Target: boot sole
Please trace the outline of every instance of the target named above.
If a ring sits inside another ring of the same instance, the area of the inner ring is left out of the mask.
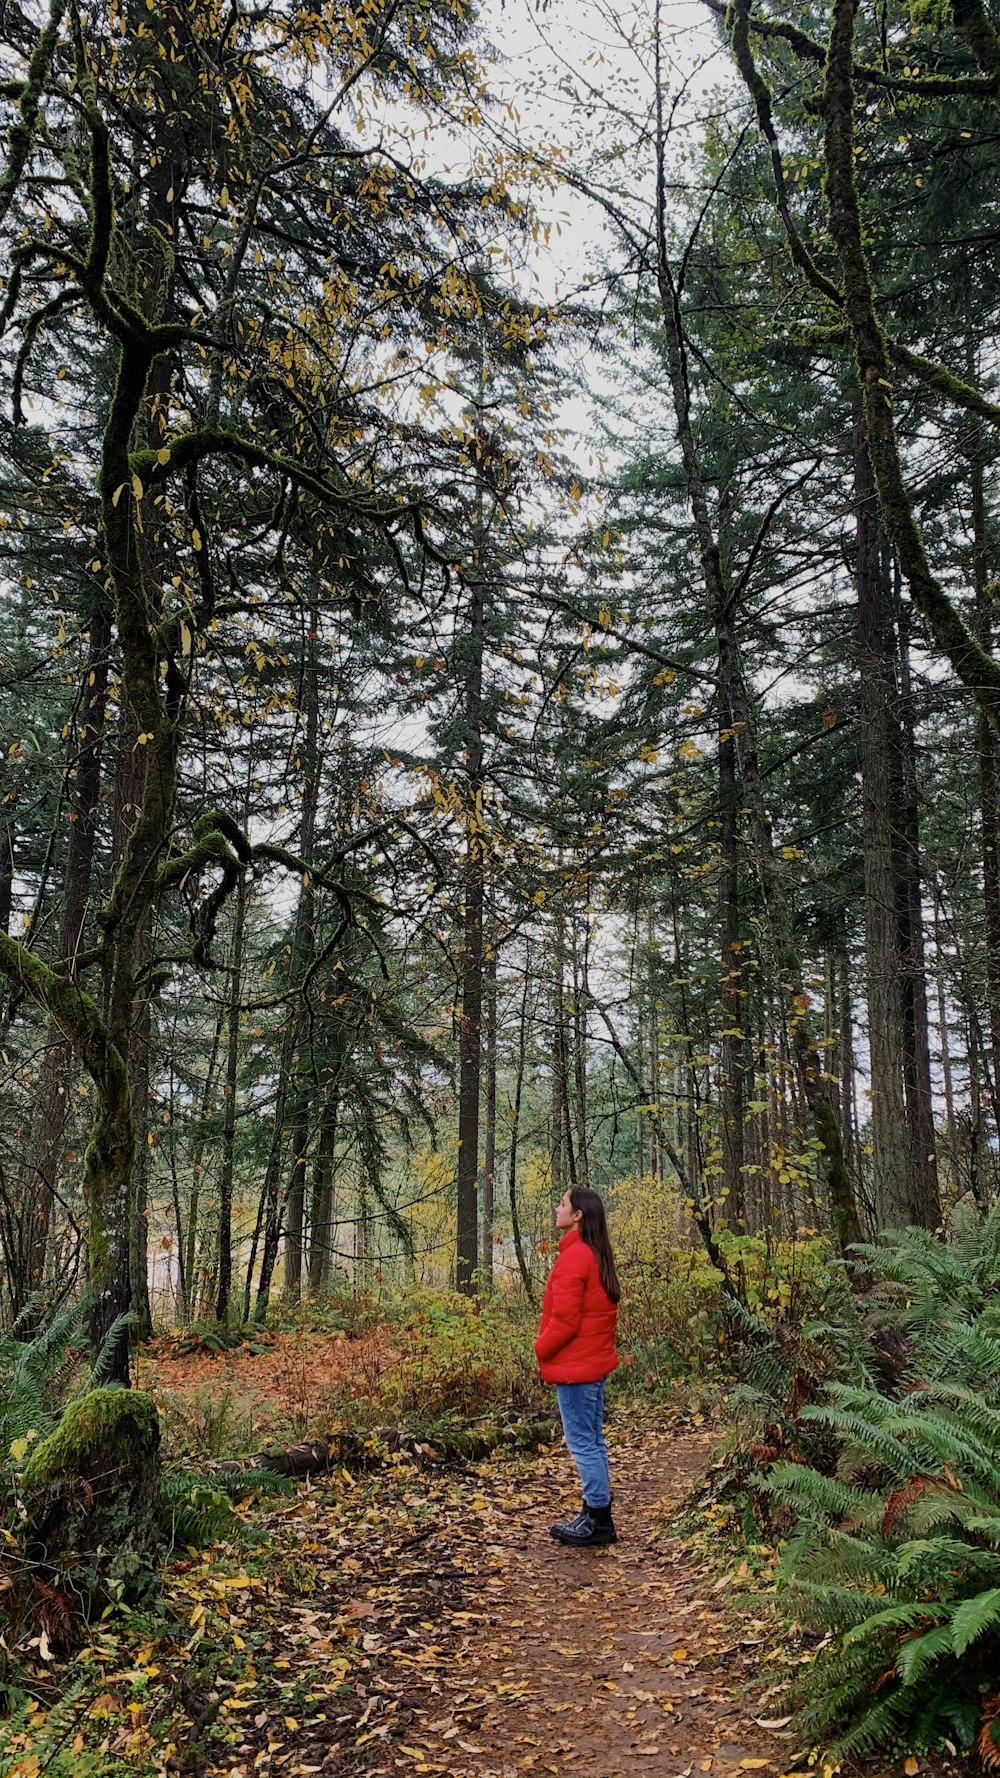
[[[584,1547],[607,1546],[617,1543],[618,1539],[616,1533],[612,1531],[611,1533],[600,1532],[581,1538],[561,1535],[555,1532],[551,1534],[566,1547]]]

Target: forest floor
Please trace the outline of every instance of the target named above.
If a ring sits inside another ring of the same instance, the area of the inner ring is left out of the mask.
[[[710,1468],[718,1433],[626,1417],[610,1433],[619,1544],[602,1550],[569,1550],[549,1538],[549,1522],[576,1509],[576,1482],[566,1452],[556,1447],[529,1458],[506,1455],[462,1471],[400,1465],[351,1504],[323,1486],[311,1491],[297,1519],[298,1544],[317,1581],[308,1599],[286,1597],[269,1640],[258,1637],[251,1669],[226,1689],[220,1714],[229,1745],[213,1745],[205,1771],[229,1778],[272,1772],[373,1778],[404,1771],[460,1778],[509,1778],[545,1772],[575,1778],[682,1778],[694,1772],[725,1778],[752,1771],[808,1771],[783,1721],[779,1697],[792,1660],[811,1658],[778,1645],[771,1618],[733,1595],[747,1574],[718,1574],[698,1541],[678,1524],[682,1504]]]
[[[212,1353],[180,1332],[155,1338],[141,1349],[136,1365],[135,1386],[151,1391],[159,1409],[165,1445],[213,1457],[234,1448],[252,1449],[306,1436],[345,1417],[351,1419],[358,1400],[374,1399],[399,1360],[390,1332],[382,1326],[353,1337],[324,1329],[268,1330],[230,1350]]]

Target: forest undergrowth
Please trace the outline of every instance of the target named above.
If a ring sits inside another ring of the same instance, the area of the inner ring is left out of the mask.
[[[22,1499],[32,1460],[72,1400],[93,1399],[76,1350],[79,1310],[28,1345],[5,1342],[5,1482],[1,1778],[134,1772],[367,1771],[361,1753],[413,1748],[437,1714],[400,1679],[399,1664],[445,1685],[458,1644],[483,1622],[481,1593],[501,1571],[522,1586],[570,1482],[550,1403],[528,1359],[534,1310],[516,1295],[474,1300],[407,1293],[391,1304],[344,1300],[250,1333],[208,1327],[163,1333],[137,1353],[139,1398],[158,1402],[164,1458],[157,1554],[111,1575],[47,1566],[32,1548]],[[736,1769],[806,1770],[890,1758],[1000,1762],[993,1738],[1000,1629],[1000,1330],[995,1329],[1000,1216],[956,1226],[948,1245],[913,1230],[858,1250],[849,1270],[808,1243],[802,1253],[735,1244],[744,1302],[708,1279],[698,1321],[691,1307],[701,1261],[680,1251],[624,1319],[623,1360],[611,1394],[612,1444],[622,1454],[623,1548],[645,1637],[660,1637],[684,1587],[693,1627],[653,1665],[705,1684],[687,1711],[719,1773],[737,1746]],[[433,1733],[414,1769],[458,1771],[440,1758],[445,1727],[483,1756],[469,1773],[505,1771],[460,1715]],[[552,1601],[539,1648],[582,1657],[562,1619],[582,1595],[549,1574]],[[260,1469],[259,1454],[299,1442],[327,1457],[319,1473],[298,1480]],[[755,1649],[746,1697],[715,1663],[719,1647],[744,1648]],[[645,1737],[671,1773],[691,1738],[678,1717],[669,1740]],[[491,1601],[495,1634],[517,1636],[508,1589]],[[606,1586],[609,1649],[630,1619]],[[531,1753],[533,1726],[525,1717],[523,1769],[564,1770]],[[486,1689],[505,1684],[476,1643]],[[659,1694],[636,1682],[633,1715]],[[739,1735],[720,1726],[729,1710],[741,1715]],[[779,1752],[750,1743],[781,1731]],[[673,1660],[701,1635],[702,1652]]]

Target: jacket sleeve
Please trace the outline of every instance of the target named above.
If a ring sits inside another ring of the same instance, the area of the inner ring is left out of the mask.
[[[579,1332],[582,1321],[587,1271],[577,1263],[567,1263],[561,1258],[556,1264],[550,1277],[551,1301],[550,1313],[534,1345],[536,1358],[541,1362],[549,1361]]]

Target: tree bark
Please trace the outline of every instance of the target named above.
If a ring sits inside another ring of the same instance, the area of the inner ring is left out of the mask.
[[[459,1080],[455,1285],[463,1293],[472,1292],[479,1253],[478,1224],[479,1142],[482,1048],[483,974],[483,929],[485,886],[485,843],[482,715],[483,659],[485,632],[484,588],[478,560],[470,577],[468,617],[456,665],[461,676],[465,730],[465,804],[466,834],[463,886],[461,985],[458,1040]]]
[[[110,614],[102,600],[95,608],[91,617],[75,771],[71,772],[68,798],[70,818],[59,945],[70,976],[76,975],[76,959],[83,939],[93,873],[101,784],[101,765],[105,723],[111,633]],[[42,1284],[47,1256],[52,1215],[57,1189],[73,1071],[73,1047],[55,1024],[50,1022],[45,1059],[38,1088],[39,1108],[36,1125],[29,1289],[35,1292]]]
[[[866,441],[865,422],[859,415],[854,429],[854,482],[856,542],[855,576],[858,607],[858,672],[861,743],[862,816],[865,898],[865,934],[874,1194],[879,1228],[902,1228],[913,1220],[910,1143],[904,1094],[903,1012],[897,905],[896,858],[893,835],[898,816],[893,758],[897,741],[894,654],[879,551],[877,495]]]
[[[266,1316],[273,1276],[280,1246],[284,1208],[281,1190],[281,1173],[286,1127],[286,1113],[296,1042],[296,1020],[293,1012],[289,1009],[279,1062],[270,1146],[258,1207],[257,1221],[251,1246],[245,1285],[244,1319],[249,1320],[253,1277],[259,1241],[263,1234],[260,1274],[254,1308],[254,1321],[261,1322]]]
[[[485,972],[485,1119],[482,1182],[481,1268],[485,1287],[490,1288],[493,1281],[497,1111],[497,1039],[497,935],[494,923],[490,930]]]
[[[977,713],[977,744],[979,775],[980,828],[986,956],[986,978],[989,1032],[993,1079],[1000,1082],[1000,772],[998,768],[998,737],[982,708]],[[987,529],[984,464],[985,449],[984,428],[976,428],[970,474],[973,533],[972,575],[975,599],[975,621],[977,637],[984,650],[992,653],[993,641],[989,588],[993,553]]]
[[[211,1114],[219,1052],[228,1009],[224,1009],[215,1020],[211,1050],[202,1093],[199,1118],[192,1148],[192,1173],[188,1207],[183,1274],[185,1283],[184,1320],[190,1319],[198,1298],[195,1280],[200,1207],[207,1120]]]
[[[301,1052],[306,1036],[305,1008],[297,1004],[294,1015],[297,1028],[296,1056],[298,1064],[292,1118],[290,1169],[285,1219],[284,1300],[298,1303],[302,1292],[311,1062],[308,1070]],[[317,819],[322,765],[319,742],[319,608],[315,602],[310,609],[305,655],[303,697],[305,716],[302,756],[303,773],[300,854],[309,868],[315,861]],[[316,954],[316,908],[311,879],[308,874],[302,880],[296,914],[292,951],[293,968],[303,980]]]
[[[310,1295],[315,1298],[329,1291],[332,1275],[332,1245],[334,1221],[334,1183],[339,1103],[339,1094],[336,1081],[331,1081],[328,1086],[320,1123],[310,1199],[310,1235],[308,1273]]]
[[[914,1223],[932,1230],[939,1228],[941,1219],[931,1072],[921,854],[914,709],[909,650],[909,610],[902,599],[898,568],[894,580],[899,670],[899,745],[900,793],[895,805],[901,812],[896,828],[897,862],[897,900],[904,1036],[904,1083],[911,1154]]]
[[[744,1143],[745,1103],[743,1076],[743,1005],[741,966],[740,880],[738,842],[739,791],[736,743],[732,712],[724,684],[720,683],[718,698],[718,769],[721,818],[719,888],[720,999],[723,1030],[721,1035],[719,1081],[722,1146],[722,1187],[727,1222],[738,1231],[746,1226],[744,1179],[745,1154]]]
[[[519,1027],[514,1096],[511,1112],[510,1144],[508,1160],[508,1196],[511,1214],[513,1244],[517,1264],[529,1303],[535,1299],[530,1267],[523,1250],[517,1195],[517,1161],[523,1086],[526,1058],[528,1001],[531,972],[531,953],[529,948],[526,961]]]
[[[233,1266],[233,1192],[239,1075],[240,1015],[242,996],[243,958],[248,892],[245,873],[241,873],[238,884],[233,934],[226,1023],[227,1031],[226,1070],[224,1089],[224,1118],[221,1142],[221,1164],[219,1184],[219,1234],[215,1320],[224,1325],[230,1318]]]

